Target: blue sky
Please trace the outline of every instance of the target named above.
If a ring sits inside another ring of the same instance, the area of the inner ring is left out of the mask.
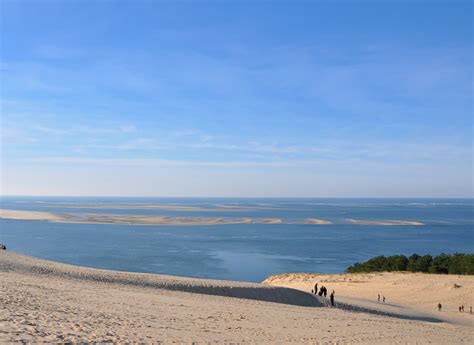
[[[473,140],[472,111],[473,10],[471,1],[103,1],[7,1],[1,1],[1,194],[23,195],[237,196],[389,197],[418,196],[473,196]]]

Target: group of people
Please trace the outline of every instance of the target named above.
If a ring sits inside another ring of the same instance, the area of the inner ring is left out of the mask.
[[[318,292],[318,283],[316,283],[313,290],[312,291],[313,294],[323,297],[327,297],[327,289],[325,286],[321,286]],[[335,292],[334,289],[330,295],[331,306],[334,306],[334,298]]]
[[[462,305],[458,307],[459,312],[464,312],[464,305]],[[441,303],[438,303],[438,311],[441,311],[442,310],[442,306]],[[472,306],[470,306],[470,310],[469,311],[471,315],[472,313]]]
[[[459,306],[459,312],[464,312],[464,305],[460,305],[462,306]],[[472,306],[470,306],[470,309],[469,311],[472,315]]]
[[[311,292],[316,295],[323,297],[327,297],[327,289],[325,286],[321,286],[318,291],[318,284],[317,282]],[[331,306],[334,306],[334,298],[335,292],[334,289],[330,295]],[[382,301],[384,304],[386,300],[386,296],[378,294],[378,302]],[[459,306],[459,312],[464,312],[464,305],[460,305],[462,306]],[[442,307],[441,303],[438,303],[438,311],[442,311]],[[469,311],[472,315],[472,306],[470,306],[470,311]]]

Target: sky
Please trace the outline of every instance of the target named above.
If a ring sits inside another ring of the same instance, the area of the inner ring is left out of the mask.
[[[472,1],[394,1],[198,1],[41,1],[2,0],[0,18],[1,50],[0,195],[291,197],[473,197],[473,5]]]

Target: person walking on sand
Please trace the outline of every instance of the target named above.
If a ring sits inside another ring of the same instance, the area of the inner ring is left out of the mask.
[[[384,304],[386,299],[384,295],[383,297],[383,302]]]
[[[334,290],[330,295],[331,306],[334,306]]]
[[[314,294],[317,294],[318,288],[318,283],[316,283],[314,287]]]
[[[380,302],[380,294],[378,294],[378,302]]]
[[[324,297],[327,297],[327,289],[328,288],[324,287]]]
[[[323,294],[324,288],[322,285],[318,293],[319,296],[322,296]]]
[[[441,303],[438,303],[438,311],[441,311],[442,307]]]

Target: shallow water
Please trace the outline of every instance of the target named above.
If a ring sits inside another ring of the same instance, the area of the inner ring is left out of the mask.
[[[142,215],[159,215],[187,217],[225,217],[278,218],[287,224],[250,224],[195,226],[158,226],[99,224],[70,224],[41,221],[0,220],[0,242],[5,243],[9,249],[46,259],[86,266],[127,271],[149,272],[199,277],[251,281],[260,281],[272,274],[291,271],[331,273],[342,272],[350,265],[377,255],[441,253],[473,252],[474,240],[473,199],[256,199],[126,198],[77,198],[3,197],[1,203],[3,209],[29,210],[62,213],[96,213]],[[351,225],[346,219],[371,220],[398,220],[423,222],[424,226]],[[309,218],[325,219],[334,223],[327,225],[289,224]],[[193,210],[149,208],[169,204],[197,207]]]

